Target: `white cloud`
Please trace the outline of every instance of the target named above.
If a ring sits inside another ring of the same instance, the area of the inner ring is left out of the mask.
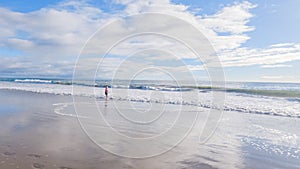
[[[269,46],[272,47],[273,49],[273,47],[277,48],[278,47],[287,47],[295,45],[294,43],[281,43],[277,44],[274,44]]]
[[[222,53],[220,57],[220,58],[222,62],[223,66],[229,67],[236,66],[241,66],[262,65],[271,65],[280,64],[292,61],[300,60],[300,45],[298,44],[291,44],[283,46],[280,44],[276,45],[273,45],[267,48],[262,49],[258,49],[238,48],[238,49]]]
[[[197,66],[193,65],[187,65],[188,69],[192,71],[206,70],[205,69],[202,65],[195,65]]]
[[[64,54],[70,53],[74,55],[77,51],[73,48],[80,48],[91,34],[104,23],[105,23],[111,19],[121,15],[128,15],[149,12],[156,12],[168,14],[181,18],[193,24],[216,44],[220,44],[221,48],[237,48],[241,43],[245,42],[248,38],[240,35],[235,35],[227,37],[218,37],[215,32],[209,29],[212,24],[207,23],[214,20],[218,21],[218,16],[222,16],[222,20],[227,20],[231,22],[230,14],[226,17],[227,10],[231,10],[231,8],[227,7],[223,10],[225,14],[213,16],[209,19],[194,15],[188,11],[188,6],[173,4],[168,0],[159,1],[157,0],[142,1],[134,0],[127,0],[123,1],[115,1],[126,6],[125,10],[116,15],[102,12],[101,10],[81,1],[69,1],[61,3],[51,8],[43,8],[37,11],[26,13],[15,12],[1,8],[2,23],[0,28],[1,32],[11,32],[1,39],[1,43],[11,38],[30,41],[32,47],[38,52],[39,48],[41,53],[48,53],[44,51],[49,48],[49,52],[54,51],[60,51]],[[239,12],[243,9],[247,10],[252,6],[246,3],[244,4],[236,4],[233,8],[237,8]],[[25,40],[22,36],[17,34],[21,31],[29,36]],[[142,24],[145,26],[151,27],[152,22],[143,22]],[[236,22],[244,22],[245,19],[238,20],[232,19]],[[181,26],[174,23],[174,25],[168,25],[167,29],[172,28],[169,26]],[[120,31],[120,27],[115,31]],[[250,16],[246,15],[244,16],[248,18]],[[19,46],[14,46],[18,49]],[[161,18],[155,18],[159,20]]]
[[[214,30],[217,32],[229,32],[233,34],[241,34],[249,31],[253,31],[255,27],[251,26],[248,26],[247,24],[253,16],[249,11],[251,9],[256,7],[257,6],[246,1],[242,3],[236,3],[232,6],[229,6],[225,7],[220,11],[213,15],[209,16],[204,16],[202,20],[205,26],[206,27]]]
[[[156,12],[172,14],[177,13],[181,13],[187,10],[188,8],[187,6],[178,4],[174,4],[169,1],[171,0],[116,0],[115,3],[126,5],[125,11],[124,12],[128,15],[138,14],[148,12]]]
[[[65,3],[61,3],[54,7],[50,8],[43,8],[39,10],[27,13],[15,12],[6,9],[0,8],[1,21],[0,32],[6,32],[6,34],[1,34],[0,39],[0,46],[8,47],[19,50],[25,50],[40,57],[44,57],[41,55],[48,55],[45,57],[60,57],[65,56],[70,57],[70,55],[76,55],[87,39],[107,18],[103,18],[102,11],[87,4],[82,2],[70,1]]]
[[[272,76],[262,76],[259,78],[263,81],[279,82],[294,82],[299,83],[299,81],[300,77],[298,76],[282,75],[274,75]]]
[[[260,78],[265,79],[280,79],[288,77],[286,76],[263,76]],[[287,76],[290,78],[295,78],[292,76]]]
[[[108,22],[121,16],[151,12],[155,12],[162,13],[174,16],[184,20],[194,26],[207,37],[218,54],[224,67],[246,66],[259,65],[264,68],[279,67],[289,67],[284,63],[292,61],[300,60],[300,45],[295,43],[275,44],[265,48],[256,49],[240,47],[251,38],[246,33],[255,30],[254,26],[249,25],[250,19],[254,16],[250,11],[257,6],[247,1],[226,6],[222,9],[214,14],[201,16],[189,10],[189,7],[181,4],[175,4],[167,0],[115,0],[114,3],[125,5],[125,9],[116,13],[107,13],[83,1],[65,1],[54,6],[27,13],[17,12],[2,8],[0,8],[1,21],[0,30],[0,47],[7,47],[13,50],[22,50],[28,58],[17,59],[19,64],[12,64],[16,60],[12,59],[10,63],[15,68],[19,68],[25,71],[28,69],[35,71],[29,67],[42,67],[43,64],[50,65],[55,65],[59,60],[65,64],[53,66],[52,69],[57,69],[54,73],[60,74],[68,68],[72,69],[75,58],[86,41],[96,30]],[[115,55],[130,54],[133,48],[142,51],[146,49],[166,49],[177,56],[167,56],[162,52],[158,55],[151,58],[162,61],[178,57],[181,58],[196,58],[189,50],[184,49],[180,43],[171,41],[163,41],[158,38],[148,38],[144,36],[131,41],[125,42],[116,49],[111,54]],[[152,24],[161,24],[160,30],[166,31],[181,30],[182,35],[192,39],[196,37],[191,33],[185,30],[186,27],[175,22],[171,23],[165,21],[161,18],[149,18],[149,20],[142,21],[136,20],[123,25],[116,25],[105,38],[103,41],[108,42],[117,38],[118,33],[130,28],[130,23],[141,28],[146,27],[150,29],[155,26]],[[132,67],[139,65],[148,66],[150,58],[142,62],[139,61],[127,63]],[[111,60],[106,66],[107,71],[111,70],[111,66],[115,66],[116,60]],[[104,44],[99,44],[91,47],[97,51],[101,51]],[[188,67],[192,70],[203,70],[202,66],[193,65]],[[196,44],[201,45],[201,42],[194,39]],[[224,32],[227,35],[219,35]],[[86,62],[93,62],[93,57],[91,60]],[[180,66],[176,68],[180,71]],[[68,64],[72,66],[65,66]]]
[[[7,46],[10,47],[15,47],[19,49],[25,50],[29,48],[32,48],[34,44],[32,41],[24,39],[13,38],[9,38],[6,43]]]
[[[34,61],[30,58],[20,56],[18,57],[1,57],[0,68],[0,75],[4,77],[7,76],[21,76],[25,77],[28,76],[32,76],[36,77],[43,76],[43,77],[48,76],[58,75],[68,77],[73,74],[73,67],[74,65],[69,62],[55,62],[57,63],[42,60]]]
[[[265,68],[277,68],[288,67],[292,67],[292,65],[282,64],[276,64],[274,65],[264,65],[260,67]]]

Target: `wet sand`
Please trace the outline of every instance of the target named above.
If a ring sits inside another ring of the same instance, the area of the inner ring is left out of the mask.
[[[246,114],[235,112],[225,113],[216,132],[206,144],[199,144],[198,140],[201,129],[202,121],[207,114],[204,110],[200,110],[199,121],[189,134],[179,145],[164,153],[153,157],[138,159],[121,157],[105,150],[96,144],[94,140],[88,137],[76,117],[76,113],[72,104],[73,100],[72,96],[65,96],[49,94],[42,94],[12,90],[0,90],[0,168],[5,169],[44,169],[106,169],[129,168],[176,168],[180,169],[187,168],[203,169],[228,168],[300,168],[300,130],[300,119],[252,114]],[[153,128],[142,128],[130,127],[126,123],[116,120],[115,109],[104,110],[112,106],[112,101],[99,100],[97,103],[109,122],[116,126],[118,130],[133,137],[142,136],[160,132],[166,125],[157,125]],[[111,142],[113,150],[117,149],[121,153],[132,147],[131,142],[118,144]],[[123,106],[121,101],[113,104],[118,104],[120,109],[130,114],[131,110]],[[104,140],[108,138],[107,133],[101,132],[94,136],[106,136]],[[153,151],[144,146],[142,151]],[[176,107],[171,107],[166,110],[175,111]],[[165,121],[169,121],[173,115],[169,115]],[[141,104],[135,103],[138,108]],[[89,124],[95,122],[88,120]],[[160,106],[155,104],[151,106]]]

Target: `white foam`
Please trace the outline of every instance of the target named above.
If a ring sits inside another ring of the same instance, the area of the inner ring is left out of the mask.
[[[218,108],[212,102],[212,92],[197,92],[195,96],[195,91],[172,91],[150,90],[128,89],[114,88],[109,90],[109,97],[115,100],[124,100],[138,102],[150,102],[166,104],[175,104],[197,106],[207,108]],[[255,95],[231,93],[226,93],[226,97],[224,109],[227,111],[236,111],[246,113],[266,114],[271,115],[291,117],[300,117],[300,105],[298,102],[290,101],[286,98],[261,96]],[[74,86],[74,93],[72,90],[72,85],[50,84],[38,84],[24,83],[4,82],[0,82],[0,89],[10,89],[28,91],[39,93],[48,93],[60,95],[71,95],[104,98],[104,89],[99,87],[79,86]]]
[[[52,81],[51,80],[47,80],[35,79],[17,79],[13,80],[16,82],[27,83],[52,83]]]
[[[54,110],[55,113],[59,115],[72,117],[79,118],[89,118],[85,116],[80,116],[76,114],[72,114],[64,113],[62,113],[66,111],[64,110],[69,106],[73,106],[73,102],[70,102],[66,103],[56,103],[52,105],[56,106],[56,108]]]

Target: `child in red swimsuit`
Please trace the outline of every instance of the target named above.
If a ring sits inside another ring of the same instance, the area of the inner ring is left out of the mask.
[[[108,94],[108,86],[106,86],[105,89],[105,94],[107,100]]]

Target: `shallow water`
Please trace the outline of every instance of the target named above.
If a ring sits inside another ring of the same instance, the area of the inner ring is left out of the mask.
[[[300,107],[299,100],[300,84],[254,83],[233,83],[228,86],[227,90],[221,89],[212,90],[212,87],[203,87],[208,89],[193,87],[191,90],[184,90],[184,87],[174,90],[168,86],[161,84],[155,85],[148,82],[145,87],[137,87],[133,88],[119,87],[109,89],[109,97],[115,100],[124,101],[150,103],[172,104],[175,105],[187,105],[205,108],[217,109],[221,106],[215,103],[214,99],[223,100],[223,99],[214,98],[213,95],[216,94],[227,97],[224,99],[224,111],[237,111],[242,113],[265,114],[272,116],[279,116],[296,118],[300,118]],[[84,96],[98,98],[102,99],[105,98],[103,88],[92,85],[76,85],[72,86],[70,82],[67,82],[68,85],[57,83],[34,83],[30,81],[25,83],[0,81],[0,89],[9,89],[25,91],[29,91],[37,93],[43,93],[63,95]],[[173,90],[166,90],[167,87]]]
[[[227,111],[223,115],[215,132],[205,144],[200,144],[199,139],[210,109],[202,108],[197,108],[187,105],[176,105],[138,102],[105,100],[86,97],[80,97],[81,101],[77,103],[77,114],[74,108],[73,98],[69,96],[36,93],[12,90],[0,90],[0,121],[1,125],[0,136],[0,169],[53,168],[61,169],[66,168],[75,168],[79,169],[94,168],[176,168],[261,168],[300,168],[300,122],[298,118],[293,118]],[[163,139],[154,139],[149,142],[136,142],[120,137],[114,137],[111,128],[115,131],[134,139],[149,139],[162,133],[169,128],[174,128],[173,132],[168,133]],[[128,153],[136,153],[135,155],[163,152],[149,158],[135,159],[118,156]],[[197,111],[198,115],[197,123],[189,131],[190,121]],[[188,131],[184,139],[173,147],[180,135]],[[88,133],[82,129],[82,122],[86,125]],[[164,110],[162,116],[157,110]],[[179,116],[173,115],[181,113],[185,116]],[[124,119],[121,113],[130,120]],[[100,121],[101,117],[107,121]],[[177,116],[181,119],[177,122]],[[170,151],[164,151],[171,147]],[[174,127],[173,123],[178,124]]]

